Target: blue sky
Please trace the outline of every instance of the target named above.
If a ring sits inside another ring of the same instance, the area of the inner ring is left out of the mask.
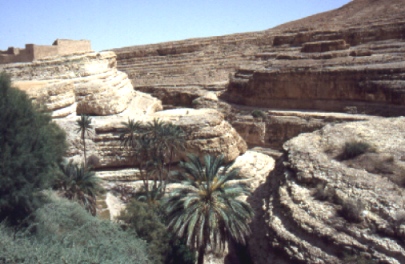
[[[200,37],[215,36],[268,29],[283,23],[298,19],[314,14],[337,8],[351,1],[349,0],[227,0],[174,0],[168,1],[156,0],[22,0],[0,0],[0,50],[4,50],[11,46],[23,48],[26,43],[49,45],[57,38],[74,39],[91,39],[93,49],[97,51],[128,46]]]

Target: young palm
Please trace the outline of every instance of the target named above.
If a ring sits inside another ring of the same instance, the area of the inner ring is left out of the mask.
[[[79,165],[74,163],[71,161],[61,165],[61,170],[63,173],[59,179],[55,187],[60,190],[63,196],[71,200],[75,200],[80,204],[88,211],[93,215],[96,215],[96,197],[104,190],[100,184],[100,179],[96,177],[94,172],[86,168],[84,164]]]
[[[246,243],[245,238],[251,233],[249,223],[253,215],[253,211],[249,204],[239,199],[241,196],[250,194],[247,187],[233,180],[238,176],[239,170],[235,169],[229,170],[231,164],[222,168],[224,157],[204,156],[204,165],[198,157],[190,155],[188,163],[181,163],[181,167],[185,170],[180,176],[185,180],[182,186],[174,190],[166,202],[166,207],[168,218],[168,225],[170,229],[180,237],[185,238],[189,246],[194,249],[198,250],[198,264],[203,263],[204,259],[204,255],[208,246],[215,250],[223,250],[227,242],[232,240],[242,244]]]
[[[76,121],[77,128],[76,131],[77,133],[81,133],[81,138],[83,143],[84,151],[84,163],[87,164],[86,161],[86,146],[85,137],[86,133],[89,137],[91,133],[91,129],[94,127],[91,124],[92,120],[88,115],[84,115],[82,114],[80,118]]]
[[[128,122],[121,122],[121,123],[124,127],[121,132],[120,137],[121,142],[122,146],[129,148],[134,148],[136,145],[137,140],[137,136],[145,129],[143,124],[139,121],[134,122],[134,119],[128,119]]]

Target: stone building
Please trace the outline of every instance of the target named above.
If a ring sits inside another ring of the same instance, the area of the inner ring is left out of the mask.
[[[0,64],[12,63],[21,62],[30,62],[41,59],[46,57],[55,56],[61,56],[70,54],[88,52],[92,51],[91,46],[91,42],[88,40],[78,40],[56,39],[51,46],[45,45],[26,44],[25,49],[10,47],[5,51],[0,51]]]

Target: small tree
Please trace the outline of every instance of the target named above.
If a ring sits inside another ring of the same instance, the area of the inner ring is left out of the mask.
[[[74,163],[71,160],[70,162],[66,162],[61,165],[61,171],[63,172],[60,176],[55,186],[54,187],[60,191],[63,196],[70,200],[76,201],[80,204],[89,212],[94,216],[96,215],[96,201],[97,195],[103,191],[100,178],[96,177],[95,173],[83,164],[79,165]]]
[[[91,132],[91,129],[94,127],[91,125],[92,119],[87,115],[83,115],[82,113],[81,117],[76,121],[77,128],[76,131],[77,133],[81,133],[81,139],[83,144],[84,152],[84,164],[87,165],[86,149],[86,145],[85,136],[90,136]]]
[[[37,107],[33,105],[31,101],[25,93],[17,89],[11,87],[11,82],[9,78],[5,73],[0,73],[0,80],[0,192],[0,221],[6,218],[13,224],[17,224],[34,210],[42,204],[41,191],[51,186],[56,175],[56,171],[66,149],[65,134],[63,130],[53,123],[50,115],[39,111]]]
[[[249,204],[240,199],[240,196],[247,195],[249,192],[246,186],[232,180],[238,176],[239,170],[235,169],[229,170],[231,163],[222,168],[224,159],[222,155],[218,157],[208,156],[204,156],[204,163],[202,163],[198,157],[190,155],[189,162],[181,163],[181,167],[185,170],[180,176],[184,179],[182,186],[172,191],[171,195],[168,199],[166,204],[167,208],[167,217],[169,229],[175,233],[180,237],[185,239],[190,247],[198,251],[198,264],[202,264],[208,246],[215,250],[223,250],[227,242],[232,241],[245,244],[246,238],[250,233],[249,223],[253,215],[253,211]]]

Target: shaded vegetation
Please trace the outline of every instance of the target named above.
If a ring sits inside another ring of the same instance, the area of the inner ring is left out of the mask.
[[[358,156],[367,152],[367,151],[371,150],[371,146],[367,143],[362,141],[353,141],[349,142],[346,142],[342,153],[340,157],[341,160],[345,160],[352,159]]]
[[[103,191],[101,184],[101,179],[97,177],[94,172],[83,164],[76,164],[71,161],[66,161],[61,164],[61,171],[54,187],[54,188],[58,190],[61,195],[67,199],[76,201],[80,204],[89,212],[94,216],[96,215],[96,199]]]
[[[363,216],[362,214],[365,209],[365,204],[359,199],[352,199],[348,198],[348,199],[343,200],[341,206],[342,204],[341,210],[339,211],[342,216],[347,220],[351,222],[358,223],[362,222],[363,220]]]
[[[166,227],[163,212],[161,211],[160,206],[155,206],[133,199],[127,206],[125,210],[120,214],[119,220],[124,222],[129,229],[136,231],[139,237],[148,242],[147,251],[153,263],[165,263],[169,264],[172,263],[195,264],[195,253],[191,251],[186,245],[170,232],[169,233]]]
[[[18,224],[44,202],[43,197],[40,191],[51,186],[58,170],[58,164],[62,161],[62,157],[66,150],[65,137],[64,131],[51,121],[51,115],[41,112],[39,108],[33,105],[27,95],[23,92],[17,89],[11,87],[11,83],[9,77],[5,74],[1,72],[0,77],[0,188],[0,221],[5,219],[12,224]]]
[[[133,160],[134,166],[137,165],[140,171],[143,184],[143,190],[138,194],[138,198],[143,200],[150,204],[155,203],[161,199],[165,193],[167,182],[170,180],[172,172],[172,164],[177,155],[184,150],[186,136],[184,132],[180,127],[170,123],[166,123],[157,119],[145,124],[129,119],[128,122],[123,122],[123,127],[120,137],[121,143]]]
[[[255,118],[262,118],[264,120],[268,119],[267,118],[267,117],[266,113],[261,110],[253,110],[251,113],[251,115]]]

